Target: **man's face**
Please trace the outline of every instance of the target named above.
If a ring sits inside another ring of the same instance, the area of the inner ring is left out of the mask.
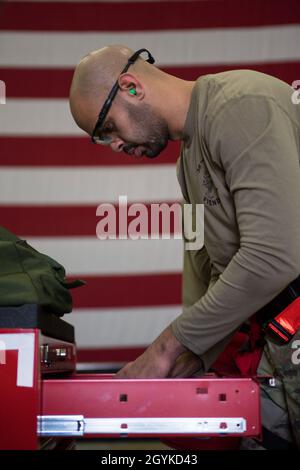
[[[151,106],[145,103],[141,103],[137,106],[120,97],[118,101],[109,112],[103,127],[101,134],[111,139],[111,143],[109,144],[113,151],[119,152],[123,151],[127,154],[139,157],[144,155],[149,158],[154,158],[160,154],[162,150],[166,147],[169,139],[169,131],[166,123],[154,110]]]

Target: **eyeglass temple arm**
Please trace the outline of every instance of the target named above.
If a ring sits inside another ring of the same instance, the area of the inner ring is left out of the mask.
[[[95,126],[93,132],[92,137],[96,131],[99,124],[106,115],[107,111],[110,107],[111,103],[115,96],[117,92],[119,87],[119,84],[118,79],[111,90],[105,103],[105,106],[101,111],[99,115]],[[151,64],[155,62],[154,58],[148,50],[144,48],[137,50],[130,58],[129,58],[127,63],[123,70],[121,71],[120,75],[121,75],[126,72],[131,65],[133,65],[141,53],[145,52],[149,53],[148,54],[148,58],[145,60]]]

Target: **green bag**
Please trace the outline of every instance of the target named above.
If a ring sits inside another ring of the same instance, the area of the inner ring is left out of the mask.
[[[69,291],[70,288],[78,287],[84,285],[85,281],[77,280],[68,283],[65,278],[65,270],[63,266],[53,259],[46,255],[39,252],[30,246],[26,241],[21,239],[3,227],[0,227],[0,306],[18,306],[26,304],[36,304],[42,306],[45,310],[55,314],[61,316],[72,311],[72,297]]]

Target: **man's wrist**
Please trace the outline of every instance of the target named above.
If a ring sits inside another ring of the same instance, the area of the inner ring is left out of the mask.
[[[181,344],[175,336],[172,330],[171,325],[169,325],[154,342],[151,346],[156,350],[159,355],[162,355],[173,361],[181,354],[186,351],[188,351],[188,348]]]

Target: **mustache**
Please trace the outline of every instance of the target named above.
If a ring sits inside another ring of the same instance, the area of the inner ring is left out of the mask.
[[[134,149],[140,146],[138,145],[140,144],[126,144],[122,147],[122,151],[125,153],[138,159],[145,157],[151,159],[156,158],[158,155],[158,153],[152,153],[150,150],[150,149],[144,151],[141,156],[136,156],[134,153]]]
[[[134,150],[142,145],[138,144],[126,144],[122,147],[122,151],[127,154],[137,159],[139,159],[146,155],[146,151],[143,151],[140,156],[137,156],[134,151],[136,151]]]
[[[125,144],[124,146],[123,144],[122,151],[125,152],[127,154],[131,154],[132,150],[133,150],[138,146],[135,144]]]

